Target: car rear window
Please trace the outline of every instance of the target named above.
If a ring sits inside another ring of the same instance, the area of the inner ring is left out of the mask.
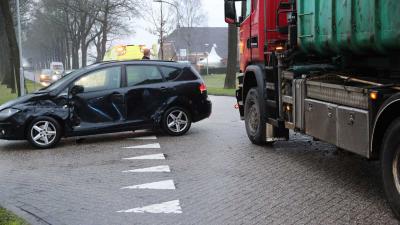
[[[184,68],[182,73],[181,74],[176,80],[179,81],[190,81],[199,79],[199,76],[197,76],[195,71],[192,70],[195,70],[187,67],[185,68]]]
[[[166,67],[162,66],[161,68],[160,66],[160,69],[164,75],[167,81],[171,81],[174,80],[181,74],[182,70],[183,69],[171,67]]]

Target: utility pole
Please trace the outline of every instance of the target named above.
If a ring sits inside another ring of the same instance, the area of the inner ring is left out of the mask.
[[[207,77],[209,74],[209,54],[208,50],[209,44],[207,44],[209,43],[205,44],[206,52],[206,58],[207,56],[206,61],[206,67]]]
[[[161,37],[160,42],[161,56],[161,60],[164,60],[164,42],[163,37],[164,35],[163,31],[164,33],[164,27],[163,10],[163,2],[160,2],[161,6],[161,30],[160,35]]]
[[[20,85],[20,92],[21,96],[24,96],[26,92],[25,91],[25,81],[23,65],[22,48],[22,37],[21,28],[20,9],[20,4],[19,0],[16,0],[17,10],[17,15],[18,33],[18,41],[19,47],[20,65],[20,81],[19,79]]]
[[[162,60],[164,60],[164,51],[163,47],[164,43],[163,36],[164,31],[163,30],[164,25],[163,14],[163,3],[165,3],[172,6],[176,9],[177,15],[177,29],[178,35],[179,37],[180,21],[180,16],[179,9],[177,5],[167,1],[159,0],[153,0],[153,2],[156,2],[161,4],[161,31],[160,33],[161,37],[160,44]]]

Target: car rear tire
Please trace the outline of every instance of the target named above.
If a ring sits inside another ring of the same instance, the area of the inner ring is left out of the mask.
[[[244,114],[246,130],[248,137],[253,144],[260,145],[266,145],[266,127],[265,110],[260,105],[260,97],[257,88],[252,88],[248,93],[246,98]]]
[[[27,139],[30,143],[33,146],[40,149],[47,149],[55,147],[59,142],[61,138],[61,127],[58,121],[50,117],[40,117],[33,120],[29,126],[27,132]]]
[[[388,202],[397,218],[400,218],[400,140],[398,136],[400,132],[400,118],[392,123],[389,127],[385,134],[381,151],[381,163],[383,183],[384,188],[387,198]]]
[[[191,116],[186,109],[179,107],[172,107],[165,112],[164,115],[162,122],[162,127],[164,131],[168,134],[172,136],[180,136],[186,134],[189,130],[191,126],[192,122]]]

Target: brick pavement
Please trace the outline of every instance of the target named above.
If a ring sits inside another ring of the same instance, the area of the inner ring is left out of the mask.
[[[171,173],[146,174],[122,174],[122,170],[154,166],[158,163],[147,161],[137,161],[133,162],[121,161],[121,158],[160,152],[152,150],[127,150],[120,147],[135,144],[153,143],[150,141],[137,141],[127,140],[133,135],[128,133],[95,137],[89,138],[81,144],[75,144],[73,139],[66,140],[58,149],[42,151],[33,150],[23,142],[0,142],[0,204],[4,201],[40,217],[42,224],[175,224],[376,224],[397,224],[386,202],[382,189],[378,163],[367,161],[355,155],[339,152],[331,145],[313,141],[308,137],[292,134],[290,142],[278,142],[272,147],[258,147],[250,144],[246,136],[243,122],[239,121],[237,114],[233,109],[234,99],[225,97],[213,97],[214,107],[214,114],[211,119],[195,125],[188,136],[175,138],[157,134],[161,149],[167,156],[167,163],[171,168]],[[120,214],[115,211],[173,200],[180,199],[183,214],[170,215],[158,214]],[[164,180],[174,179],[176,187],[176,191],[156,190],[119,190],[125,186]]]

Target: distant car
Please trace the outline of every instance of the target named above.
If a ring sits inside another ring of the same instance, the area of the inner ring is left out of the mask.
[[[51,62],[50,65],[50,70],[51,70],[53,75],[60,75],[64,73],[64,66],[62,62]]]
[[[47,84],[47,85],[52,83],[60,79],[63,75],[65,73],[63,63],[59,62],[51,62],[50,65],[50,69],[43,69],[39,77],[41,83]]]
[[[62,74],[55,73],[51,70],[49,69],[45,69],[43,70],[42,70],[40,75],[39,77],[40,83],[49,84],[50,84],[58,80],[62,77]]]
[[[52,75],[51,70],[47,69],[43,69],[45,70],[42,70],[39,76],[40,83],[51,83],[52,81],[52,77],[51,77]]]
[[[125,61],[123,62],[112,62],[96,64],[76,71],[45,88],[33,93],[9,102],[0,106],[0,139],[15,140],[22,140],[26,139],[34,146],[38,148],[50,148],[56,146],[62,137],[80,136],[107,133],[127,131],[139,129],[152,129],[161,128],[170,135],[177,136],[185,134],[190,128],[192,123],[208,118],[211,113],[212,104],[208,97],[206,87],[201,77],[191,66],[172,62],[154,61]]]

